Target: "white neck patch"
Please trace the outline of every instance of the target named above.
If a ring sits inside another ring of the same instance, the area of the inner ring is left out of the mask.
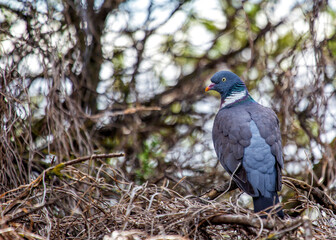
[[[247,91],[245,89],[244,91],[234,92],[230,93],[232,94],[230,95],[224,99],[223,103],[221,104],[221,108],[225,107],[237,101],[242,99],[243,98],[247,95]]]

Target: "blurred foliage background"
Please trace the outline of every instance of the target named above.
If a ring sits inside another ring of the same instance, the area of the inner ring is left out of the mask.
[[[126,178],[139,184],[147,181],[158,184],[168,181],[173,185],[179,182],[179,191],[188,194],[198,194],[214,185],[222,183],[228,177],[217,162],[211,139],[212,122],[220,104],[219,95],[203,93],[209,79],[216,71],[226,69],[235,72],[245,81],[253,98],[260,103],[273,109],[277,114],[281,123],[285,163],[284,175],[309,181],[334,196],[336,185],[336,106],[336,70],[336,2],[323,0],[316,1],[212,0],[193,0],[187,1],[169,0],[35,0],[0,0],[0,95],[0,123],[1,151],[0,192],[26,184],[48,167],[81,156],[86,156],[94,153],[125,152],[125,157],[110,159],[108,163],[124,172]]]

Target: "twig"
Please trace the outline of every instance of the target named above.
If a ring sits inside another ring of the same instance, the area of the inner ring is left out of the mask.
[[[327,208],[331,210],[335,213],[336,213],[336,204],[331,198],[331,197],[317,187],[313,187],[303,181],[288,177],[283,177],[283,182],[288,186],[291,188],[297,188],[311,193],[318,203]]]
[[[0,222],[0,225],[4,225],[8,223],[24,217],[45,207],[46,206],[51,205],[59,199],[55,199],[48,202],[43,203],[45,204],[37,204],[39,205],[35,207],[28,211],[22,211],[14,215],[14,214],[9,217],[2,218]]]
[[[119,111],[111,112],[106,113],[106,112],[94,115],[86,115],[87,118],[94,119],[100,119],[103,117],[113,117],[123,115],[128,115],[136,113],[140,111],[159,111],[162,109],[159,107],[151,107],[137,106],[139,107],[129,108],[128,109]]]
[[[64,162],[64,167],[67,166],[76,164],[87,160],[103,158],[111,158],[120,157],[124,156],[124,153],[111,153],[107,154],[95,154],[90,156],[82,157],[68,161],[69,162]],[[49,168],[46,170],[44,171],[53,170]],[[57,165],[53,167],[50,168],[54,168],[58,166]]]
[[[259,228],[262,226],[266,229],[272,230],[277,229],[282,230],[296,228],[300,226],[303,222],[302,218],[298,218],[293,220],[290,219],[284,222],[280,220],[273,219],[273,222],[268,219],[262,219],[251,216],[241,215],[222,214],[222,215],[215,216],[209,219],[208,218],[209,223],[214,225],[229,224],[235,224],[257,228]]]
[[[186,176],[185,176],[179,180],[172,188],[173,191],[181,182],[185,180]]]
[[[234,190],[238,188],[237,184],[233,181],[230,181],[222,185],[216,187],[210,190],[209,190],[205,193],[200,196],[202,198],[204,198],[208,200],[212,200],[216,198],[222,194],[222,193]]]
[[[27,195],[30,192],[31,188],[36,187],[47,173],[48,173],[55,170],[57,171],[56,173],[62,169],[67,166],[72,165],[92,159],[103,158],[111,158],[120,157],[124,156],[124,153],[111,153],[109,154],[95,154],[90,156],[82,157],[68,161],[69,162],[64,162],[48,168],[41,173],[35,180],[28,184],[6,192],[0,195],[0,199],[7,195],[8,193],[13,192],[22,188],[26,188],[24,192],[22,192],[18,198],[15,199],[20,199]]]
[[[313,187],[303,181],[288,177],[284,176],[282,177],[284,184],[285,184],[291,188],[297,188],[311,193],[319,204],[320,204],[336,213],[336,204],[331,198],[331,197],[321,190],[319,188]],[[203,198],[210,200],[214,199],[221,194],[226,191],[230,191],[235,189],[239,187],[237,186],[233,180],[231,188],[229,183],[227,183],[223,185],[215,187],[215,188],[210,190],[201,196]]]

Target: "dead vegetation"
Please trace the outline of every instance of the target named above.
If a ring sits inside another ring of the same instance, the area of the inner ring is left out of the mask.
[[[336,234],[336,226],[335,203],[326,194],[319,192],[330,201],[330,206],[314,202],[316,189],[306,184],[301,187],[296,180],[285,178],[285,184],[294,191],[293,198],[289,200],[297,203],[296,209],[304,209],[312,211],[294,218],[289,216],[284,220],[276,218],[261,219],[259,216],[231,201],[215,201],[190,195],[184,196],[180,194],[169,185],[168,181],[161,185],[148,184],[138,185],[128,181],[119,171],[106,164],[104,160],[121,156],[124,154],[104,154],[76,159],[50,167],[28,184],[6,192],[1,195],[1,221],[0,238],[5,239],[175,239],[249,239],[254,238],[287,239],[329,239]]]
[[[168,5],[153,0],[144,11],[148,16],[143,23],[136,26],[127,20],[122,28],[113,25],[138,14],[138,9],[133,7],[134,1],[118,1],[102,0],[100,6],[96,6],[95,1],[21,1],[9,0],[0,3],[0,193],[0,239],[254,239],[336,239],[335,195],[336,171],[336,144],[335,131],[336,115],[334,110],[336,91],[336,34],[333,24],[336,18],[334,9],[328,1],[302,1],[295,4],[283,19],[272,21],[270,16],[278,14],[277,1],[240,1],[219,0],[219,14],[231,24],[218,25],[218,20],[202,18],[193,1],[170,0],[170,12],[166,19],[162,19],[161,9],[168,9]],[[216,198],[228,189],[228,185],[216,186],[227,180],[215,158],[208,125],[212,123],[217,107],[215,97],[204,95],[205,82],[218,69],[229,69],[241,76],[257,100],[275,110],[280,119],[285,160],[284,179],[285,190],[281,193],[284,210],[288,218],[284,220],[270,218],[263,220],[247,208],[241,206],[235,195],[224,194],[224,198]],[[188,33],[195,27],[212,31],[209,48],[205,51],[193,43],[193,39]],[[163,33],[161,27],[179,14],[186,15],[186,21],[168,34]],[[296,23],[301,22],[308,26],[307,32],[298,32]],[[163,40],[156,48],[150,44],[151,38]],[[266,15],[265,24],[259,25],[258,18]],[[321,30],[332,29],[321,35]],[[104,69],[109,69],[103,78]],[[130,51],[136,56],[130,58]],[[328,22],[321,21],[327,16]]]

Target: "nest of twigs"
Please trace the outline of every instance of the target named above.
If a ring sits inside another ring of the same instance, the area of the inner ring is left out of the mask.
[[[295,191],[294,201],[301,203],[296,208],[317,209],[319,214],[315,219],[300,217],[293,218],[288,216],[284,220],[270,216],[266,219],[262,219],[257,215],[229,201],[219,202],[208,200],[194,196],[183,196],[165,184],[161,186],[146,184],[139,186],[127,181],[121,173],[107,164],[101,159],[121,156],[119,154],[106,154],[77,159],[47,169],[29,184],[6,192],[0,195],[1,207],[1,218],[0,239],[136,239],[250,239],[254,238],[295,239],[329,239],[336,236],[336,226],[335,204],[325,193],[293,179],[285,178],[283,182]]]

